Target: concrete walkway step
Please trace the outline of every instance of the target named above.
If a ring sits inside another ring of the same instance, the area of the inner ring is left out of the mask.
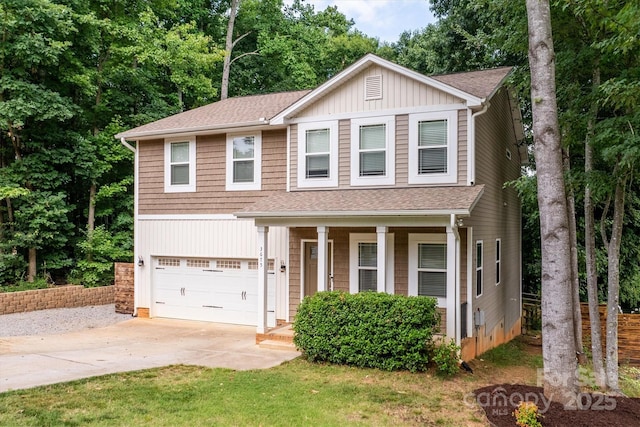
[[[294,351],[298,351],[293,343],[279,340],[264,340],[259,343],[259,347],[262,348],[275,350]]]

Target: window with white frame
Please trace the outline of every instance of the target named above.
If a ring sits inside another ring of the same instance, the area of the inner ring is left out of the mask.
[[[350,293],[356,293],[370,291],[376,292],[378,288],[378,253],[377,234],[373,233],[350,233]],[[387,248],[386,253],[385,278],[386,284],[385,291],[389,293],[394,293],[394,233],[386,233],[386,244]]]
[[[351,124],[351,185],[357,186],[372,185],[395,185],[395,116],[385,116],[362,119],[352,119]]]
[[[196,192],[196,144],[195,139],[182,139],[178,140],[165,140],[165,165],[164,188],[165,192]]]
[[[327,122],[303,123],[298,125],[298,187],[336,187],[338,183],[338,121],[329,121]]]
[[[409,114],[409,172],[408,183],[413,184],[438,183],[457,183],[457,111],[452,111]]]
[[[358,292],[369,291],[377,291],[377,243],[367,242],[358,242],[358,258],[357,262],[358,272]]]
[[[261,136],[259,132],[255,134],[227,135],[226,164],[227,169],[226,178],[226,191],[245,190],[260,190],[261,186]]]
[[[438,307],[446,307],[447,289],[448,280],[447,275],[447,243],[445,234],[409,234],[409,257],[408,262],[409,284],[409,295],[415,296],[415,295],[435,297],[438,301]]]
[[[476,242],[476,297],[482,296],[483,292],[483,241],[480,240]]]
[[[496,285],[499,285],[501,281],[501,239],[496,239],[496,245],[495,249],[496,253]]]

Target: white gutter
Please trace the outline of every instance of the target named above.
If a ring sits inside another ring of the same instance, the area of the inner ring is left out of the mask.
[[[320,217],[324,218],[333,217],[378,217],[401,216],[408,216],[412,217],[419,216],[442,216],[453,215],[470,216],[470,209],[462,209],[448,210],[443,210],[406,211],[302,211],[280,212],[236,212],[234,215],[239,218],[316,218]]]
[[[475,145],[476,123],[476,118],[481,115],[487,112],[490,105],[490,101],[486,101],[483,108],[475,113],[471,114],[469,125],[468,142],[468,170],[467,185],[476,185],[476,166]]]
[[[137,265],[137,261],[139,258],[138,250],[139,246],[138,225],[138,181],[138,174],[139,158],[137,149],[127,142],[123,136],[120,139],[121,144],[130,150],[134,153],[134,210],[133,214],[134,218],[134,257],[133,261],[134,265],[134,310],[132,315],[136,318],[138,314],[137,311],[139,306],[138,299],[139,291],[138,293],[139,275],[137,269],[144,268]]]

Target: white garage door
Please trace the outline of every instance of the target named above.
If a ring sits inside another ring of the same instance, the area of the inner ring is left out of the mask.
[[[159,257],[154,259],[154,271],[151,316],[248,325],[257,325],[258,293],[258,279],[257,260],[235,259],[199,259],[171,257]],[[270,262],[268,281],[268,326],[275,326],[275,276],[273,270],[273,262]]]

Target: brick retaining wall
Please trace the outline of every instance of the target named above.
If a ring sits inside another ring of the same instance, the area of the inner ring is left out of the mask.
[[[0,315],[24,312],[47,309],[62,308],[69,308],[85,306],[110,304],[114,303],[115,286],[109,286],[90,288],[85,288],[80,285],[70,285],[46,289],[15,292],[0,293]]]
[[[133,263],[115,263],[114,272],[115,270],[115,311],[119,313],[128,314],[134,314],[134,269],[135,267]]]

